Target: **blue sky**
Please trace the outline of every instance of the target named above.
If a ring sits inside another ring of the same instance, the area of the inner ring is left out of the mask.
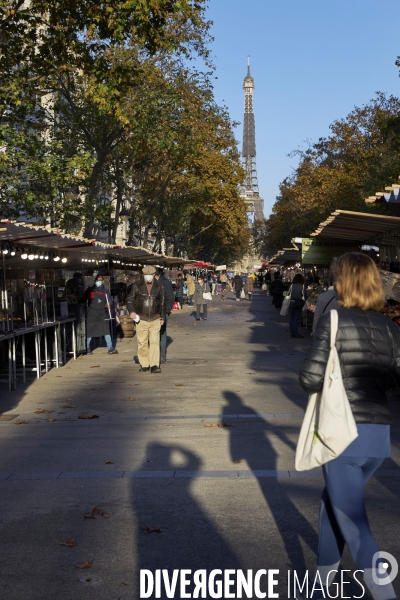
[[[345,117],[354,107],[364,105],[379,91],[400,96],[399,70],[395,65],[396,58],[400,53],[400,35],[397,25],[400,21],[400,0],[278,0],[209,0],[208,18],[214,21],[212,50],[216,66],[215,97],[218,103],[226,104],[233,119],[243,122],[243,95],[242,84],[247,68],[247,55],[251,55],[251,72],[255,80],[254,105],[256,124],[257,163],[260,192],[264,198],[265,216],[269,215],[281,181],[292,172],[297,160],[286,156],[289,152],[299,147],[307,147],[307,140],[314,141],[329,134],[329,124],[335,119]],[[242,133],[240,126],[236,131],[236,137],[241,142]]]

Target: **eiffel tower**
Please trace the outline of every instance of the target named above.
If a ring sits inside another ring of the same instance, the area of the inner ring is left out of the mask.
[[[245,180],[241,190],[240,195],[245,201],[247,206],[248,220],[250,227],[255,219],[259,219],[264,217],[263,208],[264,201],[260,196],[259,192],[256,162],[255,123],[253,108],[253,93],[255,88],[254,79],[250,73],[250,56],[248,56],[248,63],[247,74],[243,81],[244,97],[244,116],[243,133],[242,156],[242,165],[246,173]]]

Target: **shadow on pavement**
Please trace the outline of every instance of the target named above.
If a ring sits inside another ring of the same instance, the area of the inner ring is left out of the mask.
[[[305,517],[301,514],[288,495],[285,485],[279,485],[279,478],[258,477],[259,487],[272,514],[286,550],[291,568],[302,571],[307,569],[302,546],[302,540],[313,550],[317,547],[317,536],[313,528]],[[265,470],[278,471],[277,454],[270,437],[275,436],[289,448],[293,451],[294,445],[284,432],[282,426],[277,427],[259,418],[251,418],[251,444],[243,438],[243,434],[239,427],[229,427],[230,441],[230,450],[232,461],[245,460],[256,476],[258,470]],[[235,392],[225,391],[224,396],[227,402],[222,411],[222,419],[226,419],[233,414],[257,414],[251,408],[243,404],[242,400]],[[263,467],[261,458],[265,456],[265,464]],[[253,446],[257,449],[256,453],[250,451]]]
[[[216,568],[221,569],[240,569],[240,563],[233,550],[218,531],[216,525],[209,518],[197,499],[193,490],[195,473],[202,469],[202,462],[198,456],[180,445],[152,443],[147,446],[146,456],[158,456],[164,471],[184,470],[186,477],[143,479],[135,477],[132,481],[132,505],[139,528],[137,550],[137,574],[142,569],[148,569],[154,573],[156,569],[167,569],[171,580],[173,569],[205,569],[209,572]],[[161,533],[146,534],[142,528],[161,528]],[[148,469],[148,465],[144,462],[138,471]],[[153,486],[153,494],[149,494],[149,486]],[[187,591],[193,592],[193,587],[188,586]],[[216,479],[216,485],[222,485],[220,480]],[[161,598],[168,598],[162,591]],[[179,597],[179,586],[175,597]],[[135,597],[139,599],[139,588]]]

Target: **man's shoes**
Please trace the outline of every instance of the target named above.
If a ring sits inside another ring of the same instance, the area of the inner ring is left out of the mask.
[[[139,370],[139,372],[149,372],[150,370],[150,366],[148,367],[141,367]]]
[[[112,347],[108,350],[108,354],[110,355],[113,354],[117,354],[119,353],[117,349],[113,347]]]
[[[196,317],[196,321],[201,321],[199,320],[201,319]]]
[[[203,320],[207,320],[207,317],[204,317]]]
[[[152,366],[150,370],[151,370],[151,373],[161,373],[161,368],[159,366],[155,365],[156,366]]]
[[[134,355],[133,359],[136,364],[140,364],[139,360],[138,355]]]
[[[91,349],[89,348],[87,348],[86,353],[86,355],[92,355],[93,353]]]

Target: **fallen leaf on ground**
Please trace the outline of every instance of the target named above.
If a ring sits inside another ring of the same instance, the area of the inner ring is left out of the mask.
[[[61,378],[63,377],[59,375],[55,377]]]
[[[30,422],[28,421],[17,421],[13,424],[19,425],[23,424],[27,424]]]
[[[90,368],[100,368],[100,365],[92,365],[94,366],[90,366]]]
[[[89,577],[85,577],[87,578],[80,578],[79,581],[81,582],[96,583],[98,580],[95,578]]]
[[[53,422],[57,420],[54,418],[48,418],[47,421],[49,422]]]
[[[66,409],[71,409],[76,408],[76,406],[66,405],[62,406],[60,406],[61,408]]]
[[[185,385],[183,384],[175,384],[176,387],[182,387]]]
[[[114,464],[114,462],[109,460],[107,461],[103,461],[105,465],[106,464]]]
[[[64,541],[59,540],[57,543],[60,546],[70,547],[74,547],[78,545],[75,538],[71,538]]]
[[[127,587],[129,584],[123,582],[118,585],[122,587]]]
[[[120,362],[126,363],[131,361],[126,360],[121,360]]]
[[[79,414],[78,419],[96,419],[100,417],[97,415],[80,415]]]
[[[239,459],[241,460],[238,460],[234,461],[234,464],[238,464],[243,463],[243,460]]]
[[[79,569],[83,569],[92,567],[93,561],[93,560],[91,561],[86,561],[83,563],[76,564],[75,567]]]
[[[213,423],[209,424],[205,424],[204,426],[208,428],[213,427],[220,427],[218,428],[227,427],[231,427],[232,425],[233,424],[221,423]]]
[[[187,364],[195,364],[195,361],[190,361],[192,362],[188,362]]]
[[[249,374],[253,375],[256,373],[252,372],[247,372],[244,374]]]
[[[141,527],[141,528],[145,534],[156,533],[160,533],[164,531],[161,528],[157,527]]]
[[[209,428],[213,427],[217,427],[219,425],[216,423],[208,423],[210,424],[205,424],[205,427]]]
[[[38,409],[33,412],[36,414],[42,414],[44,413],[49,414],[55,411],[47,409],[46,409]]]
[[[95,506],[90,513],[84,514],[83,515],[84,518],[93,519],[95,519],[108,518],[112,516],[112,514],[106,514],[103,510],[99,509]]]
[[[58,414],[66,414],[65,411],[58,411],[57,415]]]

